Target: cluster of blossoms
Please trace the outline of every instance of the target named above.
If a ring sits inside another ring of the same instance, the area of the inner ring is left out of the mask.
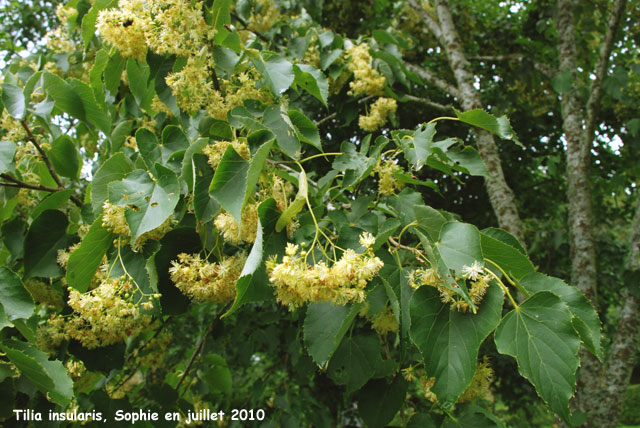
[[[482,362],[478,363],[474,376],[471,383],[459,398],[457,402],[469,402],[473,400],[477,397],[480,397],[487,401],[492,401],[492,396],[490,386],[494,377],[494,372],[490,365],[489,357],[484,356]]]
[[[184,67],[180,71],[168,74],[166,78],[167,85],[172,89],[172,93],[176,96],[178,107],[192,115],[209,102],[212,89],[212,83],[208,79],[207,63],[212,63],[207,57],[191,56]]]
[[[456,310],[460,312],[469,312],[471,309],[470,305],[454,290],[455,284],[451,287],[447,287],[434,269],[429,268],[427,269],[419,269],[410,273],[408,280],[410,285],[414,288],[418,288],[424,285],[435,287],[439,291],[442,302],[451,304],[451,310]],[[477,306],[482,300],[489,286],[489,282],[493,278],[489,275],[484,273],[484,269],[479,262],[475,261],[471,266],[463,266],[462,273],[462,278],[471,282],[468,288],[470,300]]]
[[[389,116],[396,112],[397,108],[396,100],[392,99],[393,98],[379,97],[371,106],[368,115],[360,115],[358,123],[359,127],[365,131],[369,132],[373,132],[375,131],[386,123]]]
[[[135,366],[149,367],[155,369],[161,366],[165,357],[167,349],[172,342],[173,336],[171,333],[165,330],[153,338],[141,349],[134,350],[133,355],[135,359]]]
[[[224,211],[217,215],[214,221],[215,226],[220,232],[224,240],[233,244],[237,244],[243,241],[249,243],[255,242],[258,224],[258,212],[257,210],[258,204],[254,203],[248,203],[242,211],[241,222],[241,229],[239,230],[237,221],[232,215]]]
[[[239,278],[246,260],[244,253],[224,258],[215,264],[202,259],[198,254],[193,255],[180,253],[177,261],[173,260],[169,271],[171,279],[182,293],[197,302],[206,302],[225,303],[235,299],[235,281]]]
[[[148,330],[152,323],[152,316],[142,312],[153,310],[154,304],[152,300],[147,300],[139,304],[134,302],[136,289],[128,277],[104,280],[98,287],[86,293],[81,293],[74,289],[69,290],[68,304],[74,311],[73,316],[66,320],[67,331],[70,337],[80,342],[88,349],[109,345],[124,341],[128,337],[134,337]],[[160,295],[155,294],[153,298],[158,299]]]
[[[252,14],[247,24],[247,28],[252,31],[261,33],[268,32],[280,18],[280,13],[273,1],[269,0],[257,0],[255,10]]]
[[[81,293],[69,287],[68,305],[74,310],[70,316],[54,314],[44,325],[39,327],[37,333],[39,347],[48,352],[54,352],[66,340],[75,339],[88,349],[111,345],[123,341],[128,337],[136,336],[152,327],[152,316],[143,312],[153,310],[154,306],[153,300],[149,299],[141,303],[134,302],[137,289],[127,277],[111,279],[102,279],[99,285],[89,292]],[[157,294],[150,297],[157,299],[161,296]],[[104,272],[98,275],[105,277]]]
[[[123,57],[128,58],[144,59],[149,48],[159,55],[170,54],[185,56],[196,54],[201,48],[203,43],[213,39],[216,30],[206,24],[202,10],[202,2],[183,0],[120,0],[117,7],[101,11],[98,16],[96,25],[98,32],[103,40],[118,49]]]
[[[372,327],[375,331],[381,335],[384,335],[390,332],[398,332],[398,323],[394,314],[390,306],[386,306],[384,310],[377,314],[372,318]]]
[[[354,79],[350,84],[350,88],[349,95],[355,96],[364,95],[381,95],[386,81],[385,77],[372,67],[372,58],[369,52],[369,47],[367,43],[363,43],[349,47],[346,52],[350,59],[348,63],[348,68],[354,75]]]
[[[55,287],[54,286],[33,278],[24,281],[24,286],[37,304],[43,304],[59,310],[64,307],[63,292]]]
[[[237,140],[230,141],[218,141],[212,144],[207,145],[202,149],[203,153],[208,157],[208,163],[214,171],[218,166],[228,146],[231,145],[238,155],[244,159],[249,160],[251,156],[248,144],[245,141]]]
[[[256,86],[258,78],[252,71],[246,71],[239,74],[230,80],[220,80],[221,91],[213,89],[209,93],[209,99],[206,106],[207,114],[212,117],[221,120],[227,120],[227,113],[235,107],[243,105],[244,100],[249,99],[253,99],[258,100],[266,104],[273,104],[273,97],[267,88],[258,89]]]
[[[103,203],[103,209],[102,226],[107,230],[125,236],[131,236],[131,232],[125,216],[125,207],[111,204],[108,200]],[[148,240],[160,240],[172,227],[172,220],[170,216],[161,225],[154,229],[144,233],[132,244],[132,248],[138,252]]]
[[[16,142],[26,141],[27,137],[27,133],[19,121],[10,116],[7,112],[3,110],[1,114],[0,127],[3,132],[3,139],[9,141]]]
[[[384,196],[392,196],[397,191],[401,191],[405,184],[397,179],[394,174],[403,170],[393,159],[388,159],[386,160],[381,160],[375,165],[374,172],[378,174],[378,193]]]
[[[329,301],[336,304],[343,305],[352,302],[362,302],[365,298],[365,289],[367,285],[383,266],[383,262],[373,254],[371,247],[376,240],[370,233],[365,233],[360,237],[360,242],[367,250],[360,255],[351,249],[345,250],[340,259],[329,267],[323,260],[309,267],[306,261],[307,251],[299,251],[298,245],[288,243],[282,262],[278,264],[275,258],[270,258],[266,263],[270,281],[276,289],[277,300],[292,310],[308,302]]]

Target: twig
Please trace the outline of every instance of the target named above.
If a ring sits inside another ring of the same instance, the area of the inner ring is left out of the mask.
[[[424,80],[425,80],[434,86],[451,95],[459,99],[460,99],[460,96],[458,88],[446,81],[437,77],[433,73],[428,70],[416,65],[407,63],[407,68]]]
[[[453,106],[449,105],[445,105],[423,98],[407,94],[402,97],[399,101],[405,101],[403,100],[409,101],[416,102],[446,113],[453,111]]]
[[[47,155],[38,143],[28,125],[25,119],[20,122],[22,126],[28,134],[28,140],[34,145],[41,156],[47,167],[51,175],[58,186],[59,190],[62,190],[64,187],[58,175],[55,171]]]
[[[231,12],[231,16],[235,19],[240,22],[240,23],[244,28],[246,30],[250,31],[255,34],[261,39],[266,42],[270,42],[270,40],[265,36],[259,32],[251,30],[248,26],[246,22],[234,12]]]
[[[184,372],[175,388],[176,391],[179,391],[182,384],[187,377],[197,357],[200,353],[204,347],[205,342],[207,337],[211,334],[215,326],[220,319],[221,316],[226,312],[230,305],[227,305],[218,313],[205,333],[201,338],[198,345],[192,354],[186,367]]]
[[[0,176],[0,177],[11,182],[0,182],[0,186],[9,187],[19,188],[23,188],[33,190],[52,192],[57,192],[65,189],[56,188],[40,185],[33,185],[19,180],[7,174],[3,173]],[[69,197],[76,206],[81,207],[84,205],[80,199],[73,195]]]
[[[319,126],[325,122],[336,117],[337,116],[337,112],[334,112],[330,114],[322,119],[321,119],[315,123],[317,127],[318,126]]]

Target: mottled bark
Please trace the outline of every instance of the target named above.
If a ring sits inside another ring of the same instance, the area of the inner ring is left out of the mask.
[[[637,360],[637,351],[639,327],[638,311],[640,310],[640,299],[629,292],[628,288],[639,284],[625,284],[627,288],[623,289],[621,296],[622,305],[614,338],[612,344],[608,364],[603,376],[599,403],[592,415],[593,425],[605,428],[614,428],[618,426],[618,421],[623,401],[633,368]],[[637,201],[637,205],[631,232],[629,255],[626,265],[626,269],[632,271],[640,271],[640,196]]]
[[[608,28],[596,68],[596,79],[592,85],[585,113],[579,98],[579,89],[576,84],[560,98],[564,132],[567,145],[567,177],[569,212],[569,224],[572,270],[572,282],[593,304],[597,306],[597,276],[591,189],[589,181],[590,151],[602,93],[601,83],[606,74],[612,46],[626,0],[617,0],[608,23]],[[611,405],[603,401],[601,385],[601,363],[583,348],[580,353],[581,366],[578,378],[576,398],[572,403],[573,409],[577,408],[589,415],[587,426],[598,427],[603,426],[601,421],[596,422],[597,409]],[[577,82],[577,62],[574,20],[574,12],[575,0],[557,0],[557,11],[559,73],[570,73],[573,82]],[[616,366],[616,362],[612,360],[618,357],[611,354],[610,360]],[[619,386],[624,388],[626,384]]]
[[[499,225],[511,233],[524,243],[524,239],[522,226],[517,209],[513,192],[506,182],[497,146],[493,135],[486,131],[474,128],[473,132],[476,138],[479,153],[486,165],[490,175],[486,182],[486,187],[492,207],[498,219]],[[469,62],[465,56],[463,47],[461,43],[446,0],[437,0],[436,8],[441,34],[441,38],[448,60],[456,81],[461,104],[464,110],[483,108],[479,93],[473,85],[474,79]]]

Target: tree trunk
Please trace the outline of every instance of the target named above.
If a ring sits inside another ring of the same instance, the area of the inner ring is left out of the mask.
[[[596,79],[590,89],[585,121],[585,112],[580,102],[577,82],[577,64],[573,0],[558,0],[557,11],[559,73],[569,73],[574,83],[567,93],[562,94],[561,105],[564,132],[567,145],[567,176],[569,211],[569,224],[572,270],[571,276],[572,282],[596,307],[597,303],[597,282],[596,259],[591,189],[589,181],[590,149],[592,145],[596,120],[602,95],[602,82],[607,72],[609,58],[626,0],[617,0],[609,20],[605,41],[601,49],[596,70]],[[607,417],[617,420],[618,411],[611,410],[613,403],[606,402],[601,385],[601,364],[594,356],[582,348],[580,353],[581,363],[578,379],[576,397],[572,406],[588,414],[589,418],[588,426],[599,427],[605,426],[603,419],[596,420],[596,416],[602,413],[599,409],[608,408]],[[629,358],[618,359],[624,356],[624,352],[615,352],[611,351],[609,367],[617,371],[621,371],[620,366],[629,363]],[[628,317],[633,315],[629,314],[626,318],[621,317],[620,327],[627,332],[631,328]],[[620,346],[630,353],[628,341],[621,338]],[[626,388],[628,377],[624,383],[613,388]],[[628,311],[633,310],[632,305],[622,309]],[[623,381],[622,377],[614,376],[619,381]]]
[[[499,152],[493,135],[486,131],[474,127],[473,132],[476,139],[479,153],[486,165],[489,172],[489,177],[486,181],[486,187],[492,207],[498,219],[499,225],[514,235],[524,244],[523,229],[515,201],[514,193],[507,184],[502,167]],[[454,74],[462,107],[466,110],[483,108],[479,93],[473,85],[474,77],[470,70],[470,65],[466,58],[446,0],[438,0],[436,9],[440,28],[440,39],[447,55],[449,64]]]

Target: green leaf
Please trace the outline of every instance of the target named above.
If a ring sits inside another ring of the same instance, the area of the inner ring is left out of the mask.
[[[202,372],[201,378],[208,384],[211,391],[220,392],[227,395],[230,395],[232,391],[232,375],[224,358],[217,354],[209,354],[204,357],[204,367],[207,367]]]
[[[495,342],[500,353],[512,356],[516,359],[520,374],[531,382],[542,399],[558,414],[566,421],[570,420],[569,400],[575,392],[576,384],[576,373],[579,363],[578,353],[580,341],[572,325],[572,314],[559,297],[550,292],[544,291],[535,294],[505,316],[495,332]]]
[[[475,109],[464,112],[461,112],[454,109],[456,115],[460,121],[486,130],[506,140],[512,140],[518,145],[524,148],[511,126],[508,118],[504,116],[497,118],[491,114],[481,109]]]
[[[425,413],[417,413],[412,416],[410,420],[406,426],[406,428],[437,428],[437,426],[429,414]]]
[[[462,272],[462,266],[471,266],[475,260],[483,265],[483,257],[480,234],[477,228],[471,224],[458,222],[449,222],[444,225],[440,233],[439,241],[434,245],[437,247],[442,258],[448,267],[455,270],[459,276]]]
[[[294,83],[300,86],[313,96],[322,102],[323,106],[327,107],[328,91],[329,87],[327,77],[319,70],[311,65],[303,64],[297,64],[293,67],[294,75]]]
[[[244,205],[248,174],[250,166],[250,162],[241,157],[234,149],[232,145],[229,145],[226,150],[216,170],[209,189],[210,194],[214,197],[223,208],[233,216],[240,228],[242,209]]]
[[[89,11],[84,16],[81,22],[83,43],[85,52],[86,52],[93,37],[96,29],[96,22],[99,11],[104,9],[110,7],[117,5],[117,0],[96,0]]]
[[[481,233],[484,235],[489,236],[510,246],[516,249],[524,255],[528,255],[526,251],[518,239],[514,236],[505,230],[493,227],[482,229]]]
[[[383,428],[393,419],[395,415],[405,402],[406,394],[409,384],[402,376],[397,375],[390,384],[384,379],[377,379],[369,381],[360,391],[357,396],[358,402],[358,412],[369,428]]]
[[[246,188],[244,196],[244,203],[245,205],[254,194],[255,187],[258,182],[267,158],[275,141],[271,140],[264,143],[258,148],[251,158],[246,181]]]
[[[197,220],[202,224],[207,223],[213,219],[215,215],[219,212],[220,206],[216,200],[209,195],[209,188],[214,175],[214,172],[209,165],[207,156],[200,154],[194,154],[192,157],[192,163],[194,172],[193,195],[194,212]]]
[[[73,193],[73,189],[65,189],[67,190],[58,191],[50,194],[43,199],[34,209],[31,214],[31,217],[35,219],[43,212],[47,210],[54,210],[59,208],[66,204],[70,197]]]
[[[71,242],[71,237],[66,234],[66,229],[68,224],[68,220],[66,215],[59,211],[53,210],[45,211],[33,221],[26,238],[25,245],[25,256],[24,260],[25,278],[38,277],[47,277],[56,278],[62,276],[62,269],[57,263],[57,251],[67,247]]]
[[[68,114],[82,121],[86,121],[86,111],[85,113],[83,102],[79,95],[74,91],[70,84],[58,76],[48,72],[44,72],[43,75],[43,88],[48,95],[54,100],[56,108],[63,112]]]
[[[373,334],[366,334],[345,338],[335,352],[330,361],[328,368],[328,375],[337,385],[346,385],[348,394],[361,388],[376,372],[377,367],[383,362],[380,354],[381,342],[378,336]]]
[[[91,87],[84,82],[74,78],[68,79],[71,88],[79,97],[82,103],[83,109],[85,113],[85,118],[81,119],[95,126],[104,133],[107,134],[111,132],[111,121],[109,113],[105,105],[100,105],[97,100]]]
[[[88,290],[92,280],[106,252],[111,245],[113,240],[113,233],[103,228],[102,223],[102,218],[100,215],[93,223],[77,249],[70,255],[67,266],[66,280],[69,285],[80,292],[85,292]]]
[[[9,250],[14,260],[23,257],[24,251],[25,239],[27,232],[28,224],[17,217],[12,220],[4,223],[0,230],[5,247]]]
[[[4,82],[2,85],[2,101],[7,112],[15,119],[20,120],[24,119],[26,112],[26,100],[22,88],[13,84]]]
[[[292,64],[274,52],[264,51],[260,53],[247,51],[256,69],[263,75],[269,86],[273,94],[278,98],[290,87],[294,80],[294,70]]]
[[[4,173],[13,170],[15,167],[15,162],[14,158],[16,150],[16,146],[15,143],[8,141],[0,141],[0,173]]]
[[[146,165],[150,169],[154,166],[156,162],[162,162],[162,152],[157,138],[153,132],[146,128],[139,128],[136,132],[135,136],[137,145],[140,153]]]
[[[476,370],[479,346],[496,327],[500,321],[504,295],[499,287],[491,285],[476,314],[459,312],[450,309],[450,305],[442,303],[438,289],[424,285],[414,293],[410,303],[411,325],[410,337],[422,354],[427,376],[437,378],[431,390],[437,395],[439,403],[445,407],[455,404],[458,398],[470,384]]]
[[[416,205],[414,208],[415,215],[420,227],[425,231],[434,242],[439,238],[441,229],[447,222],[446,218],[441,213],[430,206],[420,205]]]
[[[284,229],[289,222],[303,209],[308,197],[308,185],[305,170],[301,170],[298,179],[298,191],[294,200],[280,216],[275,228],[277,232],[279,232]]]
[[[30,294],[24,287],[19,277],[11,270],[1,265],[0,270],[0,313],[0,329],[10,324],[11,321],[18,319],[27,319],[32,315],[35,308],[34,302]]]
[[[498,264],[502,270],[506,272],[509,276],[517,281],[527,274],[536,271],[528,257],[515,248],[483,233],[481,233],[482,252],[485,258],[490,260]]]
[[[279,213],[276,206],[276,202],[273,198],[269,198],[261,203],[258,207],[258,226],[255,240],[246,262],[241,273],[240,277],[236,283],[236,295],[235,300],[232,306],[222,317],[228,316],[247,303],[263,301],[269,299],[273,294],[273,289],[267,285],[268,280],[263,262],[265,245],[264,241],[271,240],[272,242],[265,243],[274,246],[275,240],[280,248],[285,245],[286,237],[281,234],[271,236],[274,229],[274,225]]]
[[[231,23],[230,9],[231,5],[231,0],[214,0],[212,8],[212,26],[216,29],[217,33],[214,39],[214,44],[220,44],[227,37],[229,33],[225,26]]]
[[[123,152],[118,152],[105,161],[95,174],[92,183],[91,202],[94,214],[101,212],[104,201],[108,199],[108,186],[111,182],[123,179],[129,173],[133,171],[133,165]]]
[[[542,291],[549,291],[561,298],[563,302],[567,305],[573,316],[572,323],[585,347],[593,354],[601,360],[603,357],[603,352],[600,341],[601,337],[601,324],[597,312],[587,299],[576,287],[570,286],[563,281],[557,278],[547,276],[537,272],[533,272],[523,277],[520,281],[520,285],[532,294]]]
[[[202,153],[202,149],[209,143],[209,139],[205,138],[199,137],[189,146],[185,152],[182,162],[181,174],[180,178],[184,180],[187,184],[189,191],[193,191],[194,181],[194,165],[192,161],[194,154],[198,154]]]
[[[417,171],[425,165],[428,158],[432,155],[433,151],[432,147],[433,143],[433,139],[436,133],[436,127],[435,123],[420,126],[415,132],[413,136],[408,135],[401,138],[400,137],[396,140],[403,149],[404,155],[408,162],[410,162]]]
[[[102,78],[103,73],[109,61],[109,55],[105,49],[101,49],[96,52],[94,63],[90,70],[89,75],[90,84],[97,101],[104,105],[106,96],[105,95],[104,84]]]
[[[81,167],[80,154],[73,140],[67,135],[63,134],[52,143],[52,148],[49,152],[48,155],[55,170],[59,175],[73,179],[77,179]]]
[[[478,176],[489,177],[489,172],[484,162],[475,148],[468,146],[463,146],[457,145],[447,151],[446,155],[455,163],[460,167],[465,169],[467,174],[474,176]]]
[[[39,350],[33,345],[15,340],[6,340],[0,343],[0,347],[6,354],[10,360],[42,393],[47,395],[51,401],[63,407],[67,406],[73,396],[73,383],[61,361],[50,361],[47,354]]]
[[[327,363],[339,345],[344,335],[360,310],[361,304],[340,306],[327,302],[309,303],[304,323],[304,340],[305,346],[310,355],[316,363],[321,367],[325,367]]]
[[[157,182],[153,181],[146,170],[136,170],[129,174],[124,180],[109,183],[109,200],[112,204],[126,207],[125,216],[131,232],[131,241],[135,243],[141,235],[160,226],[171,216],[180,196],[180,186],[174,172],[156,162]]]
[[[310,144],[322,152],[322,144],[317,126],[304,114],[296,110],[289,110],[288,113],[290,119],[295,128],[299,140]]]
[[[126,68],[129,81],[129,86],[134,97],[140,108],[146,111],[149,111],[153,97],[155,94],[153,79],[149,81],[150,73],[150,69],[148,64],[144,61],[140,61],[130,58],[127,62]]]
[[[474,405],[467,405],[462,413],[454,419],[450,415],[445,421],[442,428],[505,428],[505,424],[485,409]]]
[[[278,145],[283,152],[292,158],[299,158],[301,146],[301,144],[296,135],[296,131],[286,112],[282,110],[279,105],[275,105],[268,107],[264,114],[263,123],[276,137]]]

